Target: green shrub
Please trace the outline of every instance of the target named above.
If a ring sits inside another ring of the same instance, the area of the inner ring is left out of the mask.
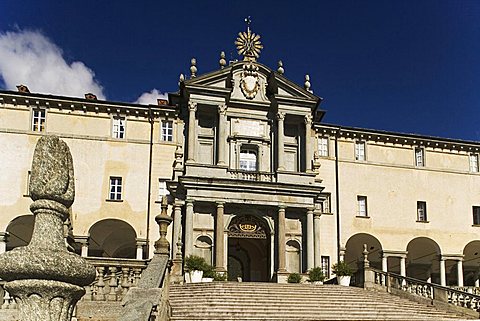
[[[321,267],[314,267],[308,271],[309,281],[311,282],[315,282],[319,281],[323,282],[325,280],[325,276],[324,275]]]
[[[353,271],[351,267],[345,262],[343,261],[339,261],[339,262],[333,265],[332,266],[332,272],[338,276],[351,276],[353,275]]]
[[[287,281],[289,283],[300,283],[302,278],[300,274],[298,273],[293,273],[289,274]]]
[[[209,264],[207,264],[204,258],[199,256],[193,255],[189,256],[185,259],[185,268],[189,271],[197,270],[202,271],[210,270],[209,269]]]
[[[213,277],[214,281],[226,281],[228,276],[226,272],[222,274],[217,272],[214,272],[214,273]]]

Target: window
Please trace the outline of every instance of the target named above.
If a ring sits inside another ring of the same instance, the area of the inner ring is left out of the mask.
[[[122,198],[122,178],[120,177],[110,177],[110,187],[109,200],[121,200]]]
[[[39,132],[44,132],[45,130],[46,115],[46,111],[43,109],[36,109],[32,111],[32,131]]]
[[[330,277],[330,257],[328,256],[321,256],[321,266],[322,272],[326,279],[329,279]]]
[[[420,222],[427,222],[427,213],[426,202],[422,201],[418,201],[417,204],[417,221]]]
[[[256,171],[257,169],[257,154],[255,150],[251,149],[242,149],[240,153],[240,168],[241,170],[250,171]]]
[[[424,156],[424,149],[422,148],[415,148],[415,165],[418,167],[422,167],[425,165]]]
[[[159,179],[158,192],[158,200],[161,201],[164,195],[165,196],[166,196],[170,194],[167,188],[166,181],[165,179]]]
[[[319,137],[318,140],[318,152],[319,156],[324,157],[328,157],[329,155],[328,142],[328,138],[326,137]]]
[[[165,120],[161,122],[161,140],[164,141],[169,141],[169,142],[173,141],[173,123],[174,122]]]
[[[365,159],[365,142],[357,141],[355,144],[355,159],[357,160],[364,161]]]
[[[367,211],[367,197],[365,196],[357,196],[358,209],[357,210],[357,216],[366,217],[368,216]]]
[[[473,206],[473,224],[476,225],[480,225],[480,206]]]
[[[121,139],[125,138],[125,118],[123,117],[115,117],[113,118],[112,137],[114,138]]]
[[[470,154],[470,171],[473,172],[479,172],[479,158],[478,154]]]

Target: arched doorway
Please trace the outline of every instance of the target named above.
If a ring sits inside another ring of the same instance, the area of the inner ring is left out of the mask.
[[[243,281],[252,282],[266,282],[270,280],[270,232],[265,222],[257,217],[250,215],[244,215],[233,218],[229,226],[228,233],[228,274],[229,280],[237,280],[237,277],[241,277]]]
[[[407,276],[422,280],[440,284],[439,265],[440,248],[436,242],[429,238],[425,237],[419,237],[410,241],[407,246]]]
[[[471,242],[466,245],[463,251],[464,258],[463,262],[464,284],[466,286],[480,286],[480,240],[476,240]]]
[[[353,267],[356,267],[356,263],[360,260],[363,260],[363,253],[364,249],[363,245],[366,244],[368,252],[368,259],[372,267],[379,269],[381,269],[382,246],[378,239],[373,236],[369,234],[363,233],[359,233],[350,237],[346,243],[345,262],[349,264]]]
[[[9,233],[8,234],[6,249],[8,251],[20,246],[25,246],[29,244],[32,236],[34,224],[34,215],[24,215],[17,217],[11,221],[5,231]]]
[[[103,257],[127,258],[134,259],[136,256],[136,233],[132,226],[125,222],[117,219],[106,219],[95,223],[89,230],[89,241],[88,256]]]

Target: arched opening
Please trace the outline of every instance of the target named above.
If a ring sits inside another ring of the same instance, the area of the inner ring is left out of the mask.
[[[34,223],[34,215],[24,215],[15,218],[8,225],[6,230],[9,234],[7,239],[6,250],[8,251],[13,249],[17,247],[24,246],[28,245],[31,239],[33,231]]]
[[[89,244],[88,255],[96,257],[104,257],[127,258],[134,259],[136,254],[136,233],[132,226],[125,222],[117,219],[105,219],[94,224],[89,231]]]
[[[366,244],[368,252],[368,259],[372,267],[379,269],[381,269],[381,260],[382,246],[378,239],[371,235],[364,233],[360,233],[354,235],[349,238],[346,244],[345,262],[356,268],[356,264],[359,260],[363,260],[363,253],[364,249],[363,245]]]
[[[289,240],[286,244],[286,251],[287,267],[287,271],[290,273],[301,273],[302,268],[301,263],[301,248],[299,242],[295,240]]]
[[[480,241],[476,240],[471,242],[466,245],[463,251],[464,259],[463,263],[464,283],[465,286],[480,286]]]
[[[439,265],[440,248],[436,242],[429,238],[423,237],[419,237],[410,241],[407,246],[407,259],[406,264],[407,276],[422,280],[440,284]]]
[[[270,232],[266,223],[261,219],[252,215],[235,216],[230,223],[228,231],[228,274],[229,280],[237,280],[238,277],[241,277],[243,281],[261,281],[265,282],[270,280]]]
[[[203,257],[208,264],[212,264],[212,245],[213,243],[210,237],[203,235],[201,236],[200,236],[196,239],[194,251],[197,256]]]

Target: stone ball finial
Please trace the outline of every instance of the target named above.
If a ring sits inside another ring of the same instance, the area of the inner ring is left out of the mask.
[[[219,63],[221,69],[223,69],[226,65],[227,63],[225,58],[226,56],[225,57],[225,53],[223,50],[220,54],[220,58]]]
[[[196,63],[196,59],[194,58],[191,59],[191,63],[190,70],[191,74],[190,78],[195,78],[196,76],[197,70]]]
[[[313,93],[313,90],[311,88],[310,77],[307,73],[305,76],[304,88],[311,93]]]
[[[279,60],[278,63],[278,70],[277,68],[278,73],[282,74],[283,75],[285,71],[284,69],[282,60]]]

